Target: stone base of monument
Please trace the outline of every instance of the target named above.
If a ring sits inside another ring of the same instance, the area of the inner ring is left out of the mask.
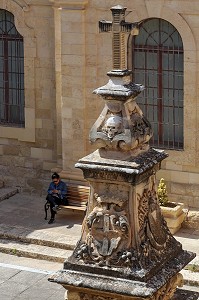
[[[67,300],[94,300],[98,299],[105,300],[128,300],[126,299],[139,300],[143,299],[152,300],[167,300],[171,299],[175,292],[177,287],[181,287],[183,284],[183,280],[182,276],[178,271],[192,259],[194,255],[183,250],[180,255],[169,262],[156,272],[156,274],[147,280],[143,278],[139,280],[131,279],[135,276],[129,275],[129,276],[123,273],[115,272],[109,268],[102,270],[100,268],[82,265],[82,266],[74,264],[69,262],[65,262],[64,269],[51,276],[49,281],[61,284],[67,291]],[[142,274],[138,274],[139,277]]]
[[[172,298],[172,300],[198,300],[199,298],[199,293],[197,292],[192,291],[183,289],[177,289]],[[93,299],[106,300],[108,297],[108,300],[113,299],[120,299],[124,300],[125,297],[123,296],[118,297],[118,295],[102,293],[97,291],[93,291],[93,292],[89,294],[86,290],[86,297],[83,298],[89,299],[95,300]],[[85,290],[81,292],[80,290],[81,288],[76,289],[78,290],[73,289],[69,291],[66,290],[64,298],[64,300],[80,300],[83,295],[85,295]],[[128,297],[128,299],[137,299],[139,298]],[[172,297],[170,296],[174,293],[172,292],[168,297]],[[157,295],[153,297],[157,297],[155,299],[157,299],[158,295]],[[148,299],[146,298],[141,298],[144,299]],[[150,299],[154,299],[154,298],[150,298]],[[161,293],[161,291],[158,292]]]
[[[182,277],[179,273],[196,255],[183,250],[181,245],[171,234],[161,213],[155,189],[155,173],[159,170],[161,160],[165,158],[166,153],[151,148],[128,161],[111,160],[101,156],[99,150],[79,160],[76,166],[82,169],[85,177],[91,186],[91,192],[86,215],[82,227],[82,235],[71,257],[64,264],[64,268],[48,279],[62,285],[68,290],[68,299],[93,300],[100,298],[109,300],[116,299],[131,299],[166,300],[171,299],[177,287],[182,285]]]
[[[72,272],[63,270],[57,273],[48,280],[61,284],[67,291],[66,295],[68,300],[94,300],[98,299],[105,300],[125,300],[129,299],[134,300],[140,300],[144,299],[151,300],[167,300],[171,299],[174,294],[176,290],[177,286],[182,286],[183,279],[180,273],[177,274],[172,277],[165,283],[165,279],[161,280],[162,279],[157,277],[147,283],[129,280],[128,279],[120,278],[120,279],[112,277],[106,276],[101,276],[92,274],[88,274],[81,272]]]

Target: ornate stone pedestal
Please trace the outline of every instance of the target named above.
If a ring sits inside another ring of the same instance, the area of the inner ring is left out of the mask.
[[[124,33],[131,31],[135,24],[126,23],[124,17],[126,9],[119,5],[111,9],[113,14],[113,22],[101,22],[101,28],[105,31],[113,31],[113,43],[115,47],[113,55],[113,64],[114,70],[108,73],[109,81],[106,85],[95,90],[94,93],[102,96],[105,101],[105,108],[91,130],[90,135],[90,141],[100,147],[95,152],[79,160],[75,166],[83,171],[85,179],[89,182],[91,189],[86,215],[82,225],[82,235],[72,255],[64,264],[64,268],[51,277],[51,281],[61,284],[68,290],[68,299],[72,300],[123,299],[134,299],[166,300],[171,298],[176,288],[182,281],[179,271],[194,258],[194,254],[183,250],[181,245],[171,234],[161,213],[156,192],[156,182],[155,177],[156,173],[160,168],[161,162],[168,155],[163,151],[150,148],[148,144],[152,133],[150,124],[144,116],[135,101],[136,96],[142,91],[143,87],[131,82],[129,70],[123,70],[124,54],[122,50],[124,37]]]
[[[87,213],[82,226],[82,236],[69,260],[64,263],[64,269],[56,274],[51,280],[61,284],[69,291],[68,298],[91,299],[98,297],[110,299],[120,299],[124,297],[135,299],[170,299],[182,279],[178,273],[195,255],[182,249],[181,244],[171,235],[161,214],[155,187],[155,173],[159,170],[161,160],[167,156],[163,151],[151,149],[133,158],[129,161],[121,161],[102,158],[99,150],[81,159],[76,166],[83,170],[85,178],[89,181],[91,188],[91,193],[88,205]]]

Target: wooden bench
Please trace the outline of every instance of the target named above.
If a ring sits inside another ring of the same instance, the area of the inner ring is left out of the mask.
[[[59,207],[61,208],[70,209],[74,211],[77,210],[81,211],[85,211],[86,209],[87,204],[90,192],[90,188],[88,186],[74,185],[67,185],[67,196],[68,204],[66,205],[60,205]]]
[[[69,209],[73,211],[81,211],[85,212],[86,210],[88,200],[90,192],[90,187],[87,186],[75,185],[70,184],[72,185],[67,185],[67,198],[68,204],[66,205],[60,205],[59,208],[62,209]],[[49,202],[47,201],[44,206],[45,214],[45,219],[47,219],[47,212],[50,206]]]

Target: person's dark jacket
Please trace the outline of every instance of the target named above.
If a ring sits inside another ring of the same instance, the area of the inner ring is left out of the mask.
[[[64,182],[60,180],[58,184],[57,185],[53,182],[50,183],[48,190],[48,194],[59,197],[61,199],[65,198],[67,193],[67,188],[65,182]],[[55,195],[53,192],[53,190],[58,190],[58,194]]]

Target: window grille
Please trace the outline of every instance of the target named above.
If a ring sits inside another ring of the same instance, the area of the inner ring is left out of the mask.
[[[133,64],[132,69],[133,70],[134,82],[143,84],[145,87],[145,91],[138,96],[137,101],[143,112],[152,125],[153,131],[153,137],[151,141],[152,146],[160,148],[173,149],[183,149],[183,46],[181,37],[175,27],[165,20],[159,19],[149,19],[141,23],[139,35],[134,37],[132,41],[132,60]]]
[[[16,29],[14,22],[14,18],[13,14],[5,10],[0,9],[0,125],[19,127],[24,127],[25,123],[24,118],[24,57],[23,38]]]

